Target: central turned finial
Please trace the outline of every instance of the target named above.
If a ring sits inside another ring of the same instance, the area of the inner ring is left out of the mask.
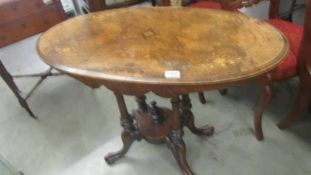
[[[153,123],[158,124],[159,124],[163,122],[163,117],[161,113],[161,109],[159,108],[158,107],[156,102],[154,100],[153,102],[152,100],[151,105],[150,113],[153,120]]]

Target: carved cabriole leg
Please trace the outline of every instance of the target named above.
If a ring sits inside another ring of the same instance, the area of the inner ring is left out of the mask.
[[[184,125],[189,128],[191,132],[197,135],[201,135],[210,136],[214,133],[214,127],[207,125],[201,128],[197,128],[194,123],[194,116],[191,110],[192,106],[191,101],[189,97],[189,95],[182,95],[181,108],[181,113]]]
[[[173,153],[174,156],[179,165],[179,166],[182,171],[184,175],[193,175],[193,173],[190,168],[187,162],[186,157],[186,148],[184,142],[182,138],[183,134],[183,126],[180,114],[180,101],[179,96],[174,96],[171,100],[173,112],[173,116],[172,130],[170,135],[168,136],[167,140],[169,147]]]
[[[283,120],[282,119],[280,123],[278,123],[278,127],[281,129],[287,128],[288,127],[298,119],[302,116],[303,112],[307,109],[311,95],[311,89],[309,83],[309,81],[303,82],[301,80],[300,88],[299,86],[299,91],[297,99],[292,109],[291,110]]]
[[[121,114],[121,124],[123,128],[122,137],[123,146],[121,150],[115,153],[111,153],[106,156],[105,159],[108,164],[112,164],[117,160],[121,158],[126,154],[130,147],[132,143],[136,140],[140,139],[140,135],[138,131],[136,129],[133,124],[133,120],[131,116],[129,114],[124,100],[123,95],[116,93],[115,94],[115,95],[117,99],[118,106]]]
[[[272,98],[272,93],[271,86],[269,85],[265,85],[263,89],[263,91],[259,101],[256,107],[254,119],[255,134],[258,141],[259,139],[259,141],[263,140],[262,124],[262,117],[264,110],[266,107],[270,102]]]

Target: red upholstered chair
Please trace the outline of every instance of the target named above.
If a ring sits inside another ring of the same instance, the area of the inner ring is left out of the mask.
[[[287,80],[294,77],[299,76],[301,81],[300,85],[299,98],[293,109],[287,117],[277,125],[281,128],[287,127],[287,126],[298,118],[307,106],[311,91],[310,87],[311,85],[310,75],[307,68],[309,61],[311,64],[311,49],[310,45],[311,39],[311,29],[310,25],[311,19],[310,11],[311,5],[311,0],[306,0],[306,14],[304,27],[299,25],[282,20],[278,18],[278,11],[280,0],[270,0],[269,20],[267,22],[281,31],[288,38],[289,44],[289,52],[287,56],[281,64],[266,76],[266,79],[263,84],[263,92],[255,111],[254,125],[255,125],[256,138],[259,140],[263,139],[262,127],[261,126],[262,116],[264,109],[268,104],[271,101],[272,95],[271,85],[275,82],[280,81]],[[218,0],[224,10],[232,10],[257,3],[263,0]]]

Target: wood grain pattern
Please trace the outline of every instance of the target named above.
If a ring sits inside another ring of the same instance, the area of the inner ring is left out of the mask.
[[[105,159],[108,164],[112,164],[125,155],[134,141],[143,138],[152,143],[167,143],[184,175],[194,175],[186,159],[186,148],[183,138],[183,129],[186,125],[194,134],[209,136],[213,134],[214,129],[210,124],[198,129],[194,124],[194,117],[191,111],[191,103],[188,93],[201,91],[239,83],[262,77],[279,63],[287,52],[287,41],[277,30],[265,23],[236,13],[221,11],[181,8],[130,8],[96,13],[78,17],[67,21],[54,27],[40,37],[37,48],[40,55],[47,64],[77,79],[94,88],[104,85],[115,93],[121,117],[123,148],[116,152],[108,154]],[[144,94],[151,91],[163,97],[171,98],[172,110],[156,106],[156,102],[152,102],[151,106],[147,105]],[[133,114],[129,114],[124,100],[123,95],[137,95],[138,109]],[[163,76],[166,70],[177,70],[181,72],[181,79],[167,79]]]
[[[287,52],[287,41],[277,30],[265,23],[236,13],[221,11],[181,8],[150,8],[122,9],[85,15],[69,20],[54,27],[42,35],[38,43],[38,51],[44,62],[61,71],[77,76],[81,76],[100,80],[120,82],[132,84],[187,85],[211,85],[219,83],[226,84],[251,78],[266,73],[275,67],[282,59]],[[166,79],[163,74],[167,70],[181,70],[181,80]]]

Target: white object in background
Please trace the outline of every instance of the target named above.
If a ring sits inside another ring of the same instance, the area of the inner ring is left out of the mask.
[[[265,20],[269,18],[269,10],[270,2],[268,1],[264,1],[260,3],[252,6],[250,7],[240,9],[241,12],[249,16],[250,16],[263,20]]]
[[[79,2],[77,1],[79,0],[71,0],[72,4],[74,8],[76,16],[77,15],[81,15],[82,14]]]
[[[61,3],[64,9],[64,10],[66,13],[72,11],[73,9],[72,4],[69,3],[68,0],[61,0]],[[54,2],[51,0],[42,0],[44,4],[45,3],[47,5],[51,4],[52,3]]]
[[[181,74],[180,71],[176,70],[167,70],[169,71],[165,71],[165,78],[168,79],[180,79],[181,78]]]
[[[61,0],[61,3],[63,7],[65,12],[68,13],[75,12],[75,10],[71,0]]]
[[[42,0],[46,5],[47,3],[47,5],[52,3],[52,0]]]

